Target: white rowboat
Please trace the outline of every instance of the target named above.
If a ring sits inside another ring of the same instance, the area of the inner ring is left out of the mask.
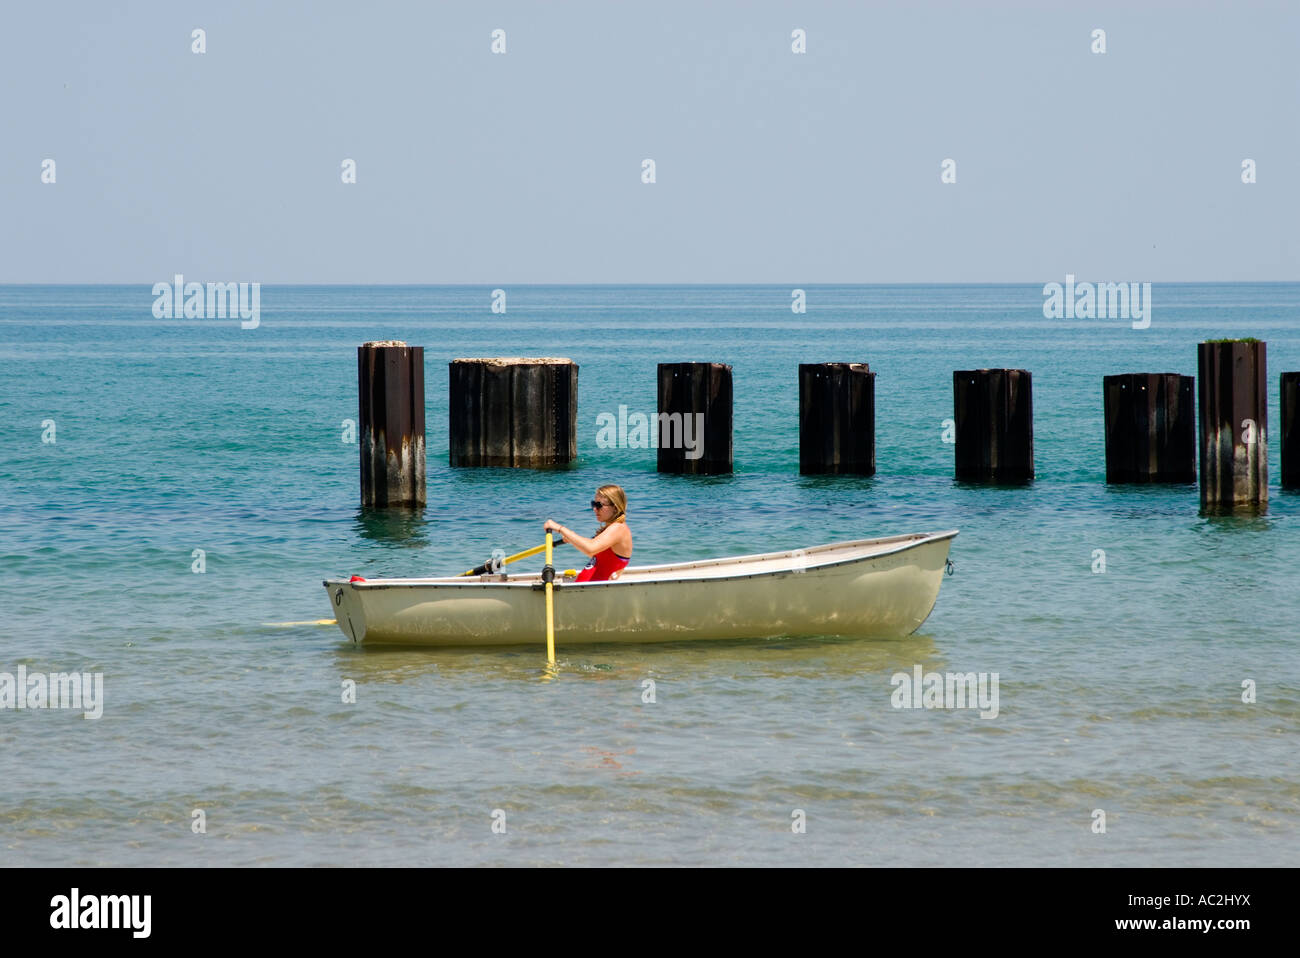
[[[938,595],[951,541],[958,533],[954,530],[835,543],[790,551],[626,568],[615,581],[554,584],[556,645],[810,636],[902,637],[915,631],[930,614]],[[356,644],[403,646],[495,646],[544,645],[546,633],[545,604],[541,573],[435,578],[396,578],[362,581],[324,580],[340,630]]]

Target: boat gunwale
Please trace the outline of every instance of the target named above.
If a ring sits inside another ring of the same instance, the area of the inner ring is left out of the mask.
[[[669,578],[643,578],[608,580],[593,582],[555,582],[555,588],[566,590],[577,588],[680,584],[692,582],[711,583],[822,571],[848,564],[889,556],[931,543],[955,538],[960,530],[952,529],[934,533],[915,533],[822,544],[809,548],[816,550],[855,547],[895,539],[902,540],[895,545],[877,552],[834,559],[818,563],[809,563],[800,569],[784,568],[755,572],[715,575],[686,575]],[[333,586],[346,585],[364,591],[403,588],[473,589],[498,588],[536,590],[540,585],[540,573],[530,573],[518,581],[486,580],[481,577],[388,578],[355,582],[341,579],[325,579],[322,584],[328,589]],[[714,564],[751,562],[792,556],[797,552],[809,550],[793,549],[774,552],[722,557],[685,563],[664,563],[649,566],[633,567],[638,574],[657,570],[689,569],[698,563]]]

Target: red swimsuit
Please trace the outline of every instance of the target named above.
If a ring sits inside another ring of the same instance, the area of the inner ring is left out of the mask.
[[[630,557],[626,558],[616,555],[611,548],[602,551],[593,556],[586,567],[580,571],[576,577],[575,582],[600,581],[609,580],[613,574],[620,571],[628,565]]]

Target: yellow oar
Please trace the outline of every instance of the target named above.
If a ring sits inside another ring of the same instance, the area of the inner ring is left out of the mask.
[[[336,619],[320,620],[262,623],[262,627],[289,627],[312,626],[324,626],[337,624]]]
[[[502,559],[502,565],[533,556],[549,548],[549,540],[548,543],[530,549]],[[484,564],[460,574],[460,576],[482,575],[492,570],[494,560],[490,560]]]
[[[543,570],[543,579],[545,583],[546,609],[546,625],[548,664],[553,668],[555,664],[554,635],[553,584],[554,570],[552,563],[553,556],[552,541],[552,533],[548,530],[544,547],[546,555],[546,563]]]

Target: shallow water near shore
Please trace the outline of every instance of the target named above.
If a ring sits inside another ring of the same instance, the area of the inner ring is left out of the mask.
[[[227,320],[155,321],[148,287],[0,287],[0,551],[10,598],[0,671],[104,673],[103,718],[55,709],[0,710],[0,865],[700,864],[814,865],[1290,865],[1300,824],[1299,494],[1279,490],[1278,373],[1300,367],[1300,284],[1155,285],[1152,327],[1135,331],[1126,320],[1045,320],[1041,286],[808,287],[809,313],[791,314],[789,287],[516,287],[505,315],[491,315],[488,287],[263,287],[258,330]],[[915,636],[892,641],[806,640],[560,647],[557,674],[547,674],[544,646],[498,651],[353,649],[336,627],[265,625],[329,617],[324,577],[447,574],[538,543],[547,516],[589,532],[591,491],[609,481],[627,489],[636,565],[789,548],[878,535],[960,528],[935,611]],[[1271,502],[1264,517],[1200,517],[1196,486],[1133,488],[1105,485],[1101,376],[1136,371],[1196,373],[1196,342],[1224,335],[1268,340]],[[568,356],[579,364],[579,462],[556,472],[447,468],[447,362],[487,354]],[[358,507],[357,445],[341,441],[344,421],[357,417],[356,345],[384,338],[425,346],[429,506],[421,513],[363,513]],[[703,479],[657,475],[654,450],[597,447],[597,414],[654,410],[657,361],[725,361],[734,367],[736,473]],[[1037,480],[1022,489],[957,484],[941,421],[952,416],[952,370],[1014,366],[1033,371]],[[801,477],[798,472],[797,362],[866,361],[876,373],[876,477]],[[999,714],[986,720],[974,709],[895,709],[891,676],[923,671],[999,674]]]

